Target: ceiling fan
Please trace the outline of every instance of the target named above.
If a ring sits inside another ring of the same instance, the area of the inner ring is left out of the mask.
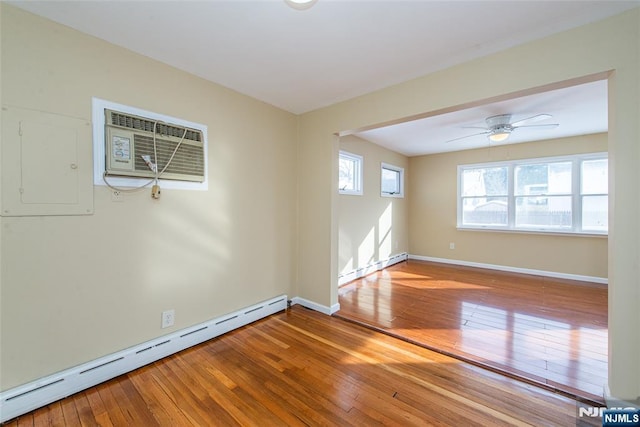
[[[550,124],[541,124],[533,125],[529,124],[553,118],[550,114],[540,114],[520,120],[515,122],[511,122],[512,114],[502,114],[489,117],[485,119],[487,127],[468,126],[463,128],[476,129],[482,129],[483,132],[452,139],[445,142],[449,142],[480,135],[486,135],[492,142],[501,142],[506,140],[514,130],[521,128],[555,129],[559,125],[558,123]]]

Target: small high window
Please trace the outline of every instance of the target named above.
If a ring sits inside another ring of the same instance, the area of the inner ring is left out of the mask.
[[[401,198],[404,197],[404,169],[390,164],[382,163],[381,168],[381,195],[387,197],[397,197]]]
[[[339,190],[340,194],[351,195],[363,195],[363,181],[362,177],[363,169],[363,157],[355,154],[344,151],[340,151],[339,156]]]

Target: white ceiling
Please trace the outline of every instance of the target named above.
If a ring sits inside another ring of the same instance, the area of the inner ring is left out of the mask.
[[[300,11],[288,7],[282,0],[143,1],[139,0],[41,1],[22,0],[8,3],[152,58],[296,114],[307,112],[421,76],[444,68],[613,15],[640,5],[640,0],[509,1],[351,0],[319,0],[310,10]],[[486,137],[471,138],[449,144],[442,142],[462,135],[460,126],[481,125],[486,116],[513,112],[514,120],[540,113],[550,113],[560,125],[555,131],[537,131],[535,138],[556,137],[565,131],[588,133],[606,130],[606,87],[595,85],[584,93],[572,91],[548,93],[541,98],[531,97],[494,104],[384,129],[360,133],[362,137],[408,155],[472,148],[474,143],[486,145]],[[509,142],[530,137],[525,129],[518,129]]]
[[[478,135],[450,142],[446,141],[482,132],[482,129],[468,129],[464,127],[486,127],[485,118],[501,114],[511,114],[513,122],[540,114],[552,114],[552,119],[529,123],[533,125],[557,123],[560,125],[554,129],[519,128],[514,130],[507,141],[491,145],[500,145],[604,132],[608,130],[607,80],[593,82],[465,109],[367,131],[354,133],[359,137],[408,156],[412,156],[487,147],[491,144],[486,135]]]

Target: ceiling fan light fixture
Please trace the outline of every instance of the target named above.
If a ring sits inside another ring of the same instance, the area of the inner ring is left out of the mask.
[[[284,0],[287,5],[294,9],[299,10],[306,10],[312,7],[318,0]]]
[[[492,133],[487,137],[493,142],[502,142],[509,138],[510,132],[504,131],[498,131],[494,133]]]

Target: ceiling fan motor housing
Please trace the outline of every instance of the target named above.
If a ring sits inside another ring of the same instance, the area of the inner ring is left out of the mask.
[[[508,133],[512,131],[513,131],[513,127],[511,125],[507,124],[505,125],[498,125],[494,126],[490,129],[492,133]]]
[[[489,133],[488,137],[494,141],[501,141],[507,138],[514,128],[510,125],[511,114],[504,114],[502,115],[498,115],[487,118],[486,122],[489,129]]]
[[[491,129],[496,128],[500,126],[509,126],[510,124],[511,118],[511,114],[500,114],[502,115],[497,115],[486,118],[486,122],[488,127]]]

